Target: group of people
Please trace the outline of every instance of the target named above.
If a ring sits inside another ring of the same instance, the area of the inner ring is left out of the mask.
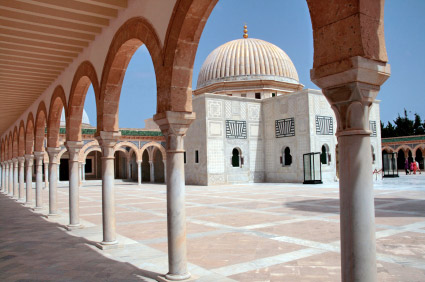
[[[414,175],[418,171],[419,174],[421,174],[420,167],[419,169],[419,164],[418,162],[414,160],[411,163],[407,158],[405,161],[405,167],[406,175],[409,175],[413,173]]]

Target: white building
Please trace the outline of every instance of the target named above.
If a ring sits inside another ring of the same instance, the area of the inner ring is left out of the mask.
[[[324,95],[319,90],[305,89],[299,81],[295,67],[286,53],[278,47],[262,40],[247,38],[246,32],[244,38],[226,43],[214,50],[206,59],[199,73],[197,87],[194,92],[193,107],[197,117],[189,129],[185,141],[185,171],[187,184],[209,185],[231,183],[266,182],[304,182],[304,171],[303,154],[316,152],[320,153],[320,162],[316,162],[316,169],[321,162],[321,177],[324,182],[338,180],[337,173],[338,160],[336,132],[337,122],[334,113]],[[381,170],[380,126],[379,105],[376,101],[370,110],[371,139],[374,169]]]

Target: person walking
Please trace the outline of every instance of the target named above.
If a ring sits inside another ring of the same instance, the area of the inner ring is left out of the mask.
[[[420,166],[419,165],[418,161],[415,161],[418,173],[421,174]]]

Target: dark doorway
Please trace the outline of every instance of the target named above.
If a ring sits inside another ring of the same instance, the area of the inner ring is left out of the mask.
[[[232,152],[232,166],[235,167],[240,167],[240,153],[238,149],[236,148],[234,148]]]
[[[424,168],[424,160],[422,152],[420,148],[419,147],[416,151],[416,155],[415,160],[419,163],[419,167],[422,171]]]
[[[60,162],[59,177],[59,181],[69,181],[69,160],[67,159],[61,159]]]

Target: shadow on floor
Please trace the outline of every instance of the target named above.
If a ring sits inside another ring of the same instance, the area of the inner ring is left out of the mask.
[[[99,253],[91,247],[94,243],[83,238],[70,235],[62,225],[44,220],[41,215],[32,212],[14,200],[0,193],[0,281],[100,281],[148,281],[145,277],[153,279],[160,274],[137,268],[131,264],[117,261],[108,258]]]
[[[375,217],[425,217],[425,200],[415,200],[404,198],[386,198],[384,199],[380,198],[375,200]],[[339,214],[339,200],[333,199],[319,199],[315,200],[306,200],[290,202],[285,203],[284,206],[288,207],[295,210],[311,212],[330,213]]]

